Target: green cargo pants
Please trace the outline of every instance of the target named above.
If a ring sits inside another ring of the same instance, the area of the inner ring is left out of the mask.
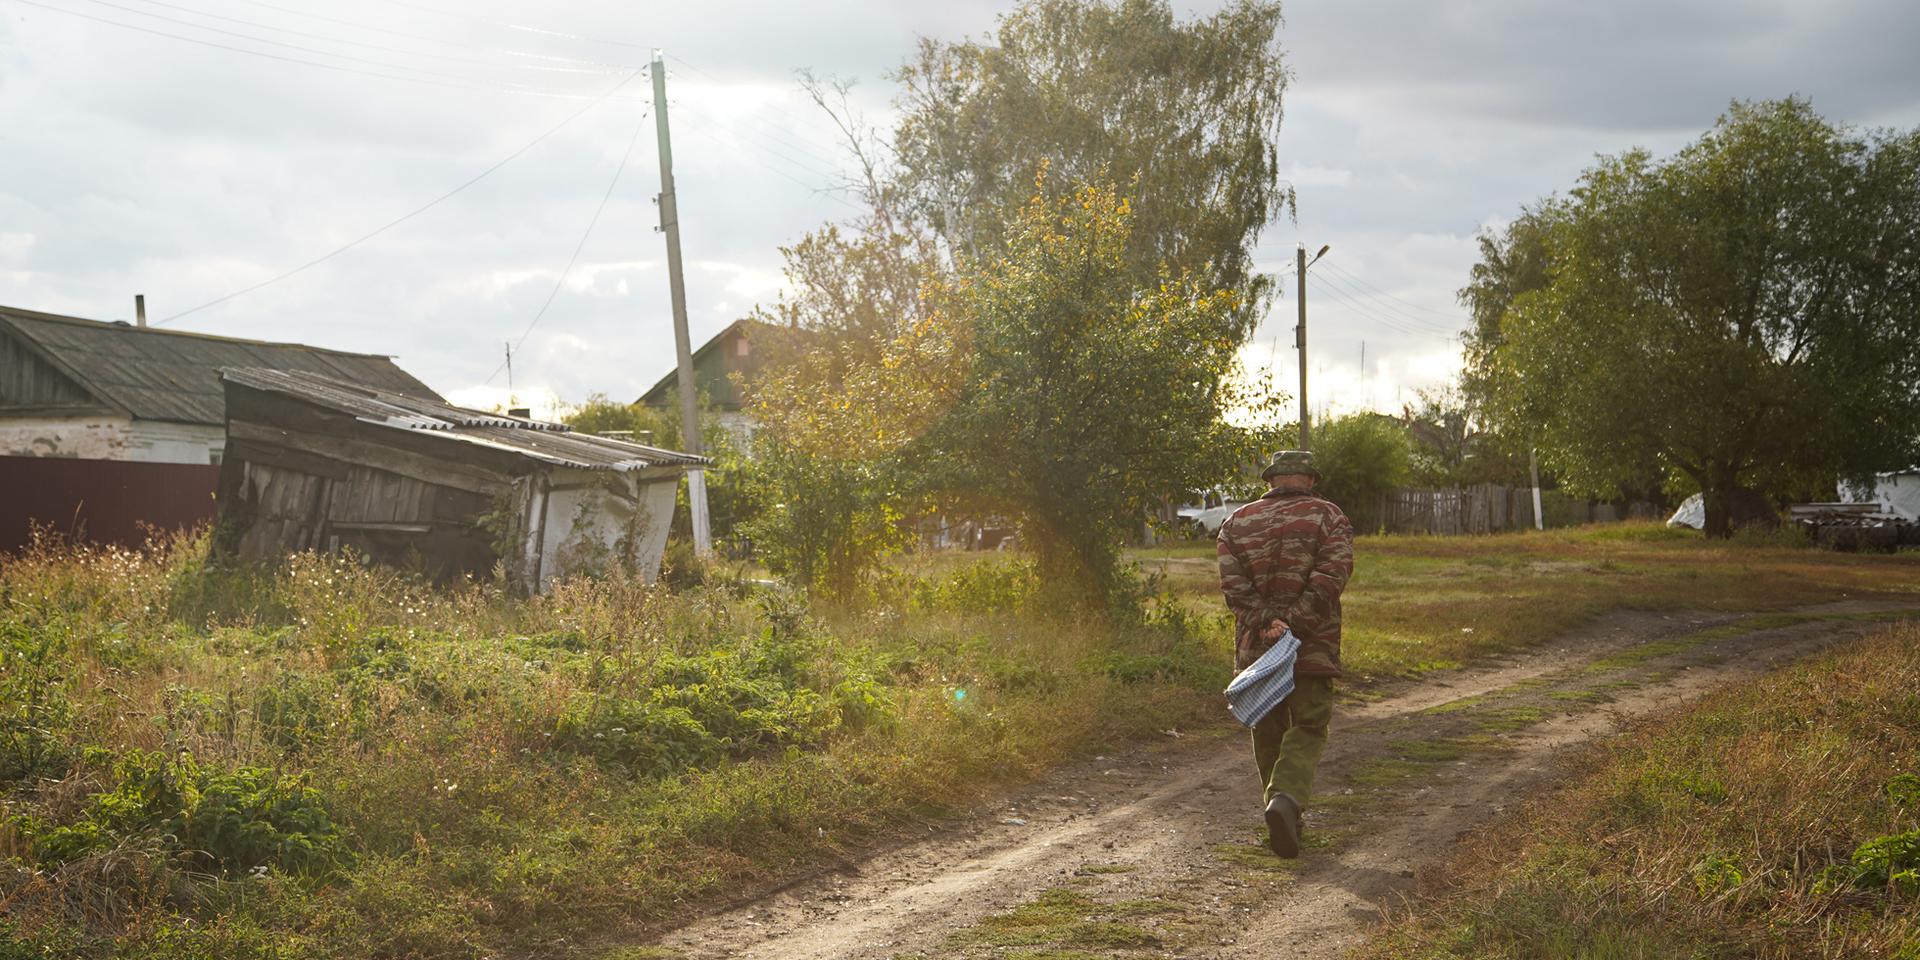
[[[1298,677],[1293,692],[1254,726],[1252,736],[1255,760],[1264,790],[1263,805],[1280,793],[1288,794],[1303,811],[1308,804],[1316,766],[1326,746],[1333,705],[1332,679],[1327,677]]]

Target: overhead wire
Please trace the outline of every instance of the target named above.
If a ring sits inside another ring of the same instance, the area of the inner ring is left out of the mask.
[[[195,22],[129,6],[110,0],[84,0],[96,5],[216,34],[233,37],[265,45],[293,50],[386,69],[406,71],[459,85],[469,85],[484,88],[491,86],[509,92],[543,95],[548,93],[510,81],[504,86],[476,83],[469,78],[391,62],[295,44]],[[160,0],[139,0],[160,6],[185,10],[196,15],[216,17]]]
[[[429,34],[397,30],[391,28],[367,24],[354,20],[322,14],[261,0],[240,0],[240,2],[301,17],[345,26],[364,31],[428,42],[451,48],[491,53],[507,56],[577,64],[602,70],[623,71],[634,69],[634,65],[614,63],[580,58],[494,47],[476,47]]]
[[[748,161],[815,194],[821,195],[856,210],[865,210],[860,205],[841,196],[834,185],[823,186],[805,181],[781,168],[741,152],[738,147],[748,146],[774,156],[780,156],[756,145],[739,142],[730,143],[713,134],[709,128],[697,122],[685,128],[708,139],[723,148],[733,152],[734,156]],[[831,179],[834,175],[821,173],[787,159],[788,163],[813,174]]]
[[[442,80],[426,77],[376,71],[242,47],[207,39],[174,33],[57,6],[37,0],[11,0],[17,3],[65,15],[127,30],[266,59],[314,67],[349,74],[443,87],[495,91],[555,99],[590,100],[595,98],[588,94],[570,94]],[[325,51],[309,51],[331,56],[339,56]]]
[[[1382,296],[1408,308],[1435,316],[1447,320],[1457,319],[1457,314],[1448,311],[1440,310],[1407,301],[1331,263],[1326,263],[1326,267],[1342,277],[1358,285],[1377,292]]]
[[[608,185],[570,256],[545,300],[528,323],[520,336],[513,343],[512,350],[518,351],[554,302],[576,264],[629,163],[634,147],[640,136],[647,114],[643,112]],[[489,386],[507,366],[504,361],[485,381]]]
[[[1455,333],[1459,328],[1411,315],[1403,311],[1396,310],[1376,297],[1369,297],[1344,279],[1344,274],[1334,274],[1330,272],[1317,278],[1320,283],[1339,289],[1358,303],[1366,303],[1372,311],[1394,319],[1397,323],[1417,331],[1427,331],[1439,333]]]
[[[1433,336],[1434,332],[1411,327],[1402,322],[1382,314],[1363,301],[1358,299],[1344,288],[1323,277],[1320,280],[1320,291],[1329,294],[1339,301],[1345,310],[1377,325],[1408,336],[1420,337]]]
[[[511,63],[398,47],[343,37],[327,35],[269,23],[221,14],[163,0],[138,0],[143,3],[183,12],[190,15],[305,38],[309,40],[357,47],[404,55],[493,68],[510,67],[577,74],[597,74],[605,72],[599,68],[569,67],[540,64]]]
[[[758,114],[747,114],[748,118],[758,122],[766,135],[819,162],[832,165],[839,162],[829,157],[823,156],[813,147],[802,144],[786,136],[782,128]],[[667,58],[685,67],[691,71],[717,84],[725,84],[729,82],[676,54],[666,54]]]
[[[403,0],[387,0],[394,5],[456,19],[462,19],[504,29],[581,42],[598,43],[627,48],[646,49],[643,44],[584,36],[527,25],[492,19],[462,12],[455,12]]]
[[[199,311],[231,300],[289,278],[335,257],[434,207],[474,185],[543,142],[584,114],[610,99],[636,77],[645,72],[644,68],[633,72],[591,102],[580,108],[500,160],[441,195],[346,244],[270,278],[172,315],[157,322],[157,327]]]
[[[741,136],[738,131],[704,114],[690,112],[683,114],[694,126],[706,131],[716,131],[732,135],[737,142],[728,146],[752,148],[779,160],[800,171],[831,181],[842,177],[839,172],[820,168],[764,144],[753,143]]]

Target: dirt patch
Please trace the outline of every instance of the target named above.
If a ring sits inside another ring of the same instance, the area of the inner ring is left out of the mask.
[[[912,844],[801,881],[668,934],[656,941],[662,955],[689,958],[835,958],[1049,956],[1333,957],[1354,943],[1384,904],[1411,892],[1420,867],[1440,861],[1456,838],[1536,790],[1547,789],[1553,755],[1730,679],[1763,671],[1869,629],[1885,609],[1854,603],[1748,618],[1719,614],[1622,613],[1511,659],[1374,690],[1340,708],[1308,821],[1308,854],[1291,865],[1270,857],[1260,845],[1257,784],[1245,740],[1231,724],[1068,767],[1042,783]]]

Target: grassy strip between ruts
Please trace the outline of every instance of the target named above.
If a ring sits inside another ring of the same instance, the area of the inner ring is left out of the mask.
[[[1357,956],[1364,958],[1584,958],[1596,960],[1661,957],[1920,958],[1920,648],[1920,623],[1901,623],[1832,653],[1712,694],[1702,702],[1596,747],[1577,764],[1566,787],[1466,840],[1438,879],[1439,887],[1375,934]]]

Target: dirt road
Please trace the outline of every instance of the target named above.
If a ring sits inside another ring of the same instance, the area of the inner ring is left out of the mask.
[[[1535,790],[1550,789],[1549,763],[1557,753],[1737,677],[1754,674],[1869,630],[1887,611],[1844,604],[1764,616],[1621,614],[1510,660],[1396,686],[1374,700],[1341,705],[1307,825],[1308,850],[1302,860],[1283,864],[1259,846],[1258,788],[1246,743],[1231,725],[1075,765],[1008,800],[915,843],[821,875],[668,934],[652,955],[706,958],[1131,957],[1337,957],[1354,943],[1385,905],[1413,892],[1420,868],[1443,860],[1456,838]]]

